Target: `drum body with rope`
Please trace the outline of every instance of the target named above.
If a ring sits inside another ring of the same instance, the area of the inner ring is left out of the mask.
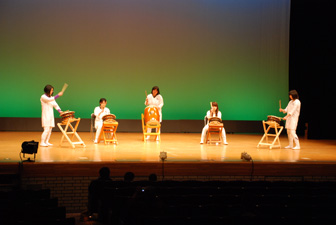
[[[74,115],[75,112],[73,111],[66,111],[61,114],[60,115],[62,118],[62,124],[67,124],[69,120],[70,122],[75,118]]]
[[[103,119],[103,123],[112,123],[116,122],[117,123],[115,119],[116,119],[116,116],[113,114],[110,114],[103,116],[102,121]]]
[[[145,124],[152,125],[156,125],[160,124],[160,117],[159,108],[154,106],[149,106],[145,108],[144,113],[144,120]]]
[[[209,124],[212,125],[218,125],[222,124],[222,120],[220,118],[216,117],[211,117],[213,118],[209,118]]]

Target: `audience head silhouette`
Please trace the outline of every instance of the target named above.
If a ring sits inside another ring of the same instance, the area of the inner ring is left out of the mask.
[[[132,182],[133,181],[135,176],[133,172],[126,172],[124,176],[124,181],[127,182]]]
[[[100,178],[106,179],[110,178],[110,169],[107,167],[103,167],[99,170],[99,174]]]
[[[149,181],[155,182],[156,180],[157,182],[157,175],[153,173],[149,175]]]

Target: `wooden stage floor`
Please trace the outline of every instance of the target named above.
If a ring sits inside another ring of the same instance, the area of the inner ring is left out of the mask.
[[[179,165],[174,170],[175,175],[180,168],[184,168],[184,175],[226,175],[230,173],[220,166],[224,165],[229,169],[236,165],[245,167],[247,162],[241,162],[241,152],[247,152],[253,159],[255,173],[262,175],[269,171],[274,170],[276,174],[284,176],[289,175],[317,175],[336,176],[336,140],[310,140],[300,138],[301,150],[283,149],[288,143],[287,136],[283,134],[280,138],[282,147],[271,149],[264,147],[256,148],[263,134],[227,134],[228,145],[204,144],[200,146],[200,133],[161,133],[161,142],[156,142],[153,137],[150,141],[142,142],[142,133],[117,133],[118,145],[111,144],[105,145],[104,143],[94,144],[92,140],[92,134],[88,132],[78,132],[87,147],[78,145],[74,148],[65,140],[60,147],[62,132],[53,132],[50,142],[55,144],[51,147],[39,147],[34,165],[54,164],[64,168],[66,164],[69,168],[89,167],[95,164],[97,168],[102,165],[118,165],[118,169],[122,167],[126,170],[128,166],[135,169],[136,165],[144,169],[144,173],[148,174],[144,167],[148,168],[152,165],[158,170],[161,164],[159,156],[161,151],[166,151],[168,157],[165,163],[169,172],[169,166]],[[7,165],[20,162],[21,142],[31,140],[40,141],[41,132],[0,132],[0,164]],[[240,169],[230,172],[233,174],[250,174]],[[279,168],[284,165],[291,168],[286,172]],[[315,168],[321,169],[319,174]],[[304,174],[308,170],[312,171],[308,174]],[[25,157],[32,158],[32,154]],[[212,168],[217,168],[215,173]],[[97,169],[93,174],[97,175]]]

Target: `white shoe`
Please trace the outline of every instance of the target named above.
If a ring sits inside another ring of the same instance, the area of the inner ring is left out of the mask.
[[[201,141],[200,144],[203,144],[203,141]]]
[[[228,142],[226,141],[223,142],[224,145],[228,145]]]
[[[148,136],[147,135],[146,140],[149,140],[150,138],[150,136]]]
[[[48,147],[48,145],[44,143],[40,143],[40,147]]]
[[[159,137],[158,138],[157,136],[156,141],[159,141]]]
[[[300,150],[300,148],[301,147],[297,146],[291,149],[295,150]]]
[[[285,149],[292,149],[292,147],[290,146],[286,146]]]
[[[95,139],[94,144],[98,144],[98,141],[96,140]]]
[[[48,142],[47,144],[48,146],[52,146],[54,145]]]

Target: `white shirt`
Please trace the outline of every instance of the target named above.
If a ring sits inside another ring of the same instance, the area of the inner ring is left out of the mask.
[[[301,105],[300,101],[297,99],[290,101],[285,109],[285,111],[289,117],[287,117],[286,122],[286,129],[292,129],[296,130],[299,118]]]
[[[147,105],[154,106],[158,107],[159,109],[160,118],[160,122],[162,122],[162,111],[161,109],[163,106],[164,105],[163,98],[160,94],[157,94],[154,98],[152,94],[149,94],[147,97],[148,103],[147,101]]]
[[[60,108],[56,102],[54,97],[49,97],[45,94],[43,94],[40,99],[41,103],[42,114],[41,117],[42,127],[55,127],[54,116],[53,108],[57,109],[55,110],[60,110]]]
[[[99,107],[101,106],[97,106],[94,110],[94,115],[96,116],[95,121],[95,125],[99,124],[103,122],[102,119],[104,116],[110,114],[110,111],[106,106],[103,110]],[[101,113],[100,115],[98,114]]]

